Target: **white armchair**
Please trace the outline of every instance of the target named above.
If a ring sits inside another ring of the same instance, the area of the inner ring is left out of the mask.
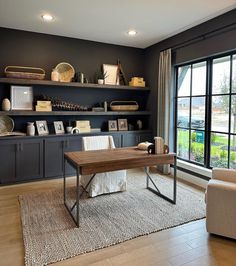
[[[211,233],[228,237],[236,239],[236,170],[216,168],[212,170],[212,178],[209,182],[207,187],[206,198],[206,227],[208,232]]]
[[[127,188],[126,174],[126,170],[122,170],[118,171],[115,171],[103,173],[99,173],[95,175],[91,182],[86,189],[90,197],[94,197],[98,195],[115,192],[121,191],[125,191]],[[112,136],[93,136],[89,137],[82,137],[82,148],[86,151],[93,150],[110,149],[115,148],[114,142]],[[82,175],[80,179],[81,185],[85,188],[91,178],[91,175]]]

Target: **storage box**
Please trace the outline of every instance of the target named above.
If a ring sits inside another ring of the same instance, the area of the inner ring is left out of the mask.
[[[129,83],[129,86],[140,87],[145,87],[145,82],[143,78],[141,77],[133,77]]]
[[[40,106],[36,105],[35,108],[35,110],[41,112],[39,111],[44,112],[51,112],[52,110],[52,106]]]
[[[80,121],[75,121],[75,127],[79,128],[83,127],[82,128],[86,127],[90,127],[90,121],[84,120],[78,120]]]
[[[37,101],[37,106],[43,107],[47,106],[51,106],[51,101]]]

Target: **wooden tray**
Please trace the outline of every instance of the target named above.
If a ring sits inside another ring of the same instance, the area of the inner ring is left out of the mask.
[[[135,101],[113,101],[110,103],[110,107],[112,111],[137,111],[139,108],[139,106],[137,102]]]
[[[7,78],[17,78],[28,79],[32,79],[41,80],[45,78],[45,71],[41,68],[30,67],[16,66],[7,66],[4,71]]]

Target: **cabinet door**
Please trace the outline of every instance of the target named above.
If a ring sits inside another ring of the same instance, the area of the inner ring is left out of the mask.
[[[16,153],[17,145],[15,142],[7,141],[4,141],[0,142],[0,183],[11,183],[16,181],[16,170],[15,172],[16,164]]]
[[[34,139],[36,140],[21,140],[17,142],[19,148],[17,149],[16,156],[16,177],[17,181],[29,180],[43,177],[43,141],[39,139]]]
[[[143,142],[148,141],[154,143],[154,141],[153,137],[151,133],[141,133],[139,137],[140,141],[139,139],[139,142]]]
[[[126,147],[135,146],[139,143],[139,135],[136,133],[126,133],[122,134],[122,147]]]
[[[120,148],[122,146],[121,143],[122,145],[121,140],[121,134],[116,134],[112,135],[113,137],[114,143],[116,148]]]
[[[62,176],[63,174],[63,166],[64,160],[63,156],[64,144],[65,139],[56,137],[55,138],[45,139],[44,146],[44,176],[47,177],[53,177]]]
[[[65,139],[64,152],[81,151],[82,147],[82,140],[81,136],[76,136],[72,137],[68,137]],[[74,175],[76,174],[76,170],[71,166],[67,164],[66,165],[66,174],[69,175]]]

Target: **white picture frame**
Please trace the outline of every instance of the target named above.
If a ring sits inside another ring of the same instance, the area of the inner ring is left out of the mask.
[[[105,77],[104,80],[104,84],[111,85],[117,85],[118,77],[118,65],[103,64],[103,72]]]
[[[64,126],[62,121],[55,121],[53,122],[54,124],[54,129],[56,134],[65,134]]]
[[[118,119],[118,130],[121,131],[127,131],[128,129],[128,123],[127,119]]]
[[[109,120],[108,123],[108,130],[111,131],[117,131],[118,130],[117,125],[117,120]]]
[[[33,90],[31,86],[20,86],[12,85],[11,88],[11,110],[33,110]]]
[[[48,135],[49,133],[47,123],[47,121],[43,120],[45,121],[36,121],[36,125],[38,133],[38,135]]]

